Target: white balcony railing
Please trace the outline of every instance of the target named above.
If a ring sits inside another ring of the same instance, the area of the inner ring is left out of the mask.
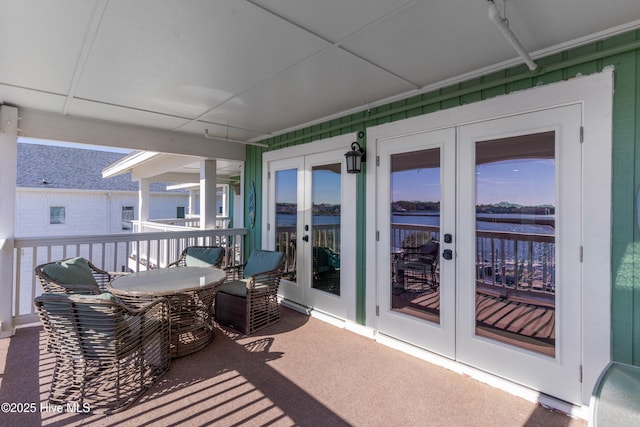
[[[133,222],[133,228],[134,232],[160,231],[167,231],[165,226],[169,227],[174,226],[192,228],[200,228],[200,219],[197,215],[186,218],[155,219],[145,222],[137,221]],[[232,218],[230,217],[216,216],[215,228],[220,229],[224,229],[229,228]]]
[[[291,276],[296,274],[296,226],[277,226],[275,234],[275,249],[285,253],[285,273]],[[311,239],[313,246],[319,246],[330,249],[337,254],[340,255],[340,224],[328,224],[324,225],[314,225]]]
[[[550,300],[554,298],[555,292],[555,239],[553,235],[529,233],[486,231],[476,231],[476,258],[477,284],[478,288],[507,297],[525,295]],[[392,224],[391,233],[392,257],[407,247],[415,248],[420,246],[430,239],[439,240],[439,227],[413,224]]]
[[[225,265],[233,265],[243,262],[243,236],[247,234],[247,229],[226,229],[202,230],[182,227],[178,230],[174,230],[140,233],[129,233],[106,235],[67,236],[16,238],[14,242],[14,285],[13,314],[16,325],[37,321],[33,305],[33,299],[40,294],[42,290],[34,274],[35,266],[45,263],[77,256],[81,256],[89,260],[99,268],[108,271],[138,271],[150,268],[163,267],[176,260],[185,247],[196,245],[211,245],[226,247]]]

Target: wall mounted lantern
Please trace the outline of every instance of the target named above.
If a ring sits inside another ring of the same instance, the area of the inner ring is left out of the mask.
[[[362,162],[366,161],[365,151],[358,143],[354,141],[351,145],[351,151],[345,153],[346,163],[348,173],[361,173]]]

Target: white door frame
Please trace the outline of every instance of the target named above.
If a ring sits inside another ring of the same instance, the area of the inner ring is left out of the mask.
[[[588,406],[591,393],[599,375],[610,360],[611,290],[611,212],[611,173],[613,81],[613,69],[607,69],[600,73],[576,77],[571,80],[542,86],[508,95],[455,108],[448,109],[421,116],[368,128],[367,133],[368,158],[373,159],[378,155],[376,151],[377,140],[472,123],[571,104],[582,104],[584,133],[583,150],[583,170],[589,172],[584,174],[583,187],[583,229],[589,231],[583,235],[583,286],[581,343],[583,381],[582,404]],[[367,219],[366,242],[376,242],[376,190],[376,172],[374,167],[367,169],[366,185],[369,190],[366,205]],[[377,329],[376,306],[379,300],[377,280],[375,269],[367,268],[366,281],[366,323],[369,328]],[[366,248],[366,265],[374,265],[377,258],[377,245],[368,244]]]
[[[341,249],[341,292],[340,299],[343,300],[345,309],[340,313],[331,313],[313,309],[307,310],[311,315],[322,318],[340,326],[345,326],[345,323],[356,324],[356,264],[355,260],[356,248],[356,220],[356,185],[357,175],[342,173],[342,182]],[[262,227],[262,248],[273,249],[274,243],[269,240],[267,206],[269,202],[269,186],[268,182],[269,162],[292,159],[340,150],[346,152],[350,150],[351,143],[357,140],[357,133],[350,133],[321,140],[268,152],[263,155],[263,181],[262,196],[263,204]],[[302,224],[298,224],[298,236],[302,231]],[[345,170],[345,165],[341,158],[341,164]]]

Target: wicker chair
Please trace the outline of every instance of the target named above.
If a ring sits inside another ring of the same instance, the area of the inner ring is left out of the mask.
[[[217,246],[190,246],[183,250],[178,260],[168,265],[167,267],[184,266],[209,267],[220,267],[223,260],[224,248]]]
[[[105,291],[108,283],[114,278],[115,274],[104,271],[98,268],[89,261],[81,257],[77,257],[39,265],[35,269],[35,274],[38,278],[43,288],[44,293],[79,294],[89,294],[98,295]]]
[[[35,305],[48,339],[50,350],[56,357],[48,400],[51,404],[75,407],[85,411],[112,413],[125,409],[144,393],[163,374],[169,369],[170,358],[169,353],[169,302],[163,298],[157,299],[139,309],[133,309],[120,303],[108,293],[98,295],[79,295],[45,294],[35,299]]]
[[[277,298],[278,287],[284,270],[284,253],[277,251],[254,250],[246,263],[227,269],[227,281],[217,290],[215,304],[215,318],[218,323],[240,331],[249,335],[260,329],[280,320],[280,309]]]

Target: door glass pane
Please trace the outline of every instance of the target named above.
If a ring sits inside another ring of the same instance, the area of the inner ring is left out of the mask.
[[[391,270],[392,274],[391,287],[391,309],[437,323],[440,323],[440,286],[439,253],[441,185],[440,178],[440,148],[391,155]]]
[[[555,356],[555,208],[556,204],[555,183],[555,131],[477,142],[476,148],[476,334],[550,356]]]
[[[275,234],[275,249],[285,253],[285,271],[284,278],[295,282],[297,277],[296,264],[296,236],[298,207],[297,198],[297,169],[290,169],[288,170],[280,170],[275,172],[276,225]]]
[[[313,258],[312,279],[312,287],[316,289],[331,293],[340,296],[340,235],[341,213],[341,163],[312,167],[312,254]]]

